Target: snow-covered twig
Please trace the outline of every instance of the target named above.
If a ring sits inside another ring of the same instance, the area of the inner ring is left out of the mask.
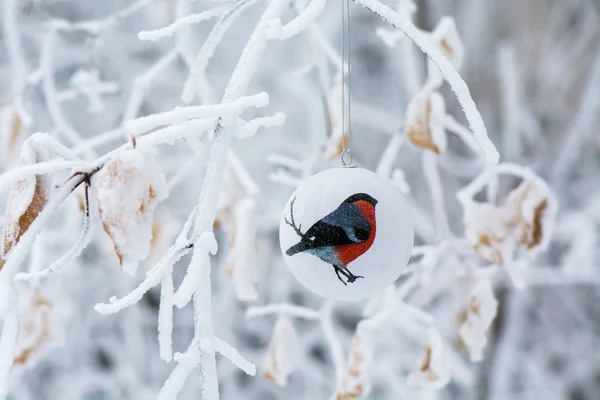
[[[159,59],[149,68],[143,73],[139,75],[134,79],[132,87],[123,116],[121,125],[137,116],[145,95],[152,80],[170,64],[177,59],[177,50],[171,50],[164,55]]]
[[[218,117],[226,119],[236,117],[246,109],[252,107],[264,107],[268,104],[269,98],[267,94],[263,92],[255,95],[242,97],[229,103],[223,103],[215,105],[199,106],[177,107],[171,111],[150,115],[126,122],[125,125],[126,130],[135,136],[163,125],[182,123],[193,119]]]
[[[280,126],[285,123],[285,114],[281,113],[278,113],[272,116],[256,118],[243,124],[236,132],[236,137],[240,139],[245,139],[249,137],[254,136],[258,130],[262,127],[267,127]]]
[[[46,104],[59,132],[74,145],[82,141],[81,135],[72,127],[63,113],[59,101],[54,79],[53,55],[57,31],[51,28],[46,37],[42,51],[41,62],[41,68],[43,75],[43,91],[46,98]],[[88,149],[89,157],[94,157],[95,153],[93,149]]]
[[[158,323],[158,337],[160,352],[160,356],[165,362],[170,362],[172,358],[172,342],[173,320],[173,301],[174,287],[172,274],[167,272],[163,277],[161,281],[161,296]]]
[[[249,318],[253,318],[261,316],[273,314],[286,315],[297,318],[301,318],[311,320],[319,320],[322,314],[309,308],[302,307],[286,303],[281,304],[272,304],[264,306],[255,306],[248,308],[245,315]]]
[[[145,280],[141,283],[131,292],[120,299],[114,297],[110,298],[108,304],[102,303],[96,304],[95,310],[102,314],[113,314],[121,310],[138,302],[148,290],[159,284],[165,275],[170,272],[174,264],[182,257],[188,253],[193,246],[191,242],[183,242],[172,246],[167,253],[156,266],[149,271]]]
[[[158,29],[150,31],[143,31],[138,34],[138,38],[141,40],[155,41],[162,38],[171,36],[178,30],[189,25],[201,22],[209,19],[218,16],[228,10],[230,6],[226,5],[224,6],[216,7],[197,14],[194,14],[178,19],[168,26]]]
[[[202,48],[198,52],[185,82],[181,97],[182,101],[186,104],[190,104],[197,95],[201,95],[203,89],[206,84],[204,74],[210,60],[214,54],[217,47],[221,42],[225,34],[243,11],[259,0],[238,0],[232,10],[222,15],[217,23],[203,44]]]
[[[48,174],[53,172],[70,169],[77,169],[84,168],[88,165],[81,161],[48,161],[24,166],[13,169],[0,175],[0,190],[4,189],[13,182],[19,179],[27,176]]]
[[[256,366],[241,356],[238,351],[226,342],[218,338],[215,338],[215,350],[228,359],[240,369],[245,372],[249,375],[254,376],[256,373]]]
[[[287,39],[300,33],[308,27],[321,13],[324,9],[326,4],[326,0],[311,0],[303,11],[294,19],[284,26],[281,24],[281,20],[275,19],[269,21],[269,28],[266,33],[272,38]]]
[[[53,263],[47,268],[41,271],[30,273],[20,273],[15,276],[15,280],[30,281],[45,278],[51,274],[58,272],[71,262],[74,258],[78,257],[91,240],[92,228],[91,220],[92,221],[90,209],[94,210],[93,193],[90,197],[90,187],[87,182],[84,189],[85,190],[84,207],[84,224],[81,235],[75,245],[62,257]]]

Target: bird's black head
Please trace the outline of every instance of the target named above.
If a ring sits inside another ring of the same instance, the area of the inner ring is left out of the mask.
[[[363,200],[368,202],[374,206],[379,202],[371,196],[367,194],[363,193],[357,193],[347,198],[344,202],[345,203],[352,203]]]

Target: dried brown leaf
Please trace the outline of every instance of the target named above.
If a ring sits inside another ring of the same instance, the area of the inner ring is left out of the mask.
[[[0,118],[4,121],[0,121],[0,130],[3,152],[3,156],[5,160],[10,162],[18,159],[20,152],[20,148],[25,138],[24,132],[25,132],[23,124],[21,119],[11,106],[3,109]]]
[[[370,339],[367,333],[358,329],[353,338],[351,345],[346,374],[341,388],[336,394],[336,400],[352,400],[361,398],[368,394],[370,383],[368,374],[371,363],[372,351]]]
[[[523,234],[521,237],[519,242],[525,246],[529,250],[540,245],[542,241],[543,237],[542,219],[548,208],[548,201],[545,199],[535,207],[534,212],[534,216],[533,220],[531,224],[526,224],[526,230],[525,228]]]
[[[116,254],[124,271],[131,274],[135,273],[140,261],[144,259],[150,254],[154,216],[154,212],[159,203],[167,197],[167,187],[165,178],[151,154],[139,149],[130,149],[122,152],[110,161],[98,172],[95,184],[97,191],[100,217],[105,231],[111,239]]]
[[[407,108],[405,122],[405,131],[407,136],[412,143],[419,148],[431,151],[437,154],[445,150],[445,136],[440,121],[445,115],[443,98],[436,92],[423,91],[415,96],[409,104]]]
[[[264,367],[263,377],[274,382],[280,386],[286,386],[289,375],[296,369],[300,361],[298,339],[292,324],[288,317],[280,317],[275,325],[271,339]]]
[[[47,190],[48,184],[47,179],[43,176],[39,175],[34,177],[27,177],[20,180],[14,184],[10,194],[6,211],[2,248],[0,256],[5,257],[8,253],[19,241],[22,235],[26,232],[42,210],[47,202]],[[33,194],[30,193],[33,186]],[[27,205],[23,211],[26,203]]]
[[[52,324],[53,306],[48,299],[37,292],[32,295],[31,303],[25,313],[21,318],[16,348],[13,365],[24,365],[33,361],[35,355],[39,354],[48,343],[54,340],[54,336],[52,332]]]
[[[425,102],[422,117],[416,119],[410,124],[406,126],[406,132],[409,139],[414,145],[423,149],[429,150],[439,154],[439,148],[432,141],[429,123],[431,112],[431,102],[429,98]]]

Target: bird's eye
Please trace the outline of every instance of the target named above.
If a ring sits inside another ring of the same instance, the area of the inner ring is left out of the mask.
[[[313,241],[317,238],[314,236],[313,236],[308,239],[312,241]]]

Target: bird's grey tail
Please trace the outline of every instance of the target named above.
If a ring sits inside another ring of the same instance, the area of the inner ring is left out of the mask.
[[[299,243],[291,247],[286,251],[286,255],[291,256],[298,253],[302,252],[308,249],[308,248],[306,245],[306,243],[300,242]]]

